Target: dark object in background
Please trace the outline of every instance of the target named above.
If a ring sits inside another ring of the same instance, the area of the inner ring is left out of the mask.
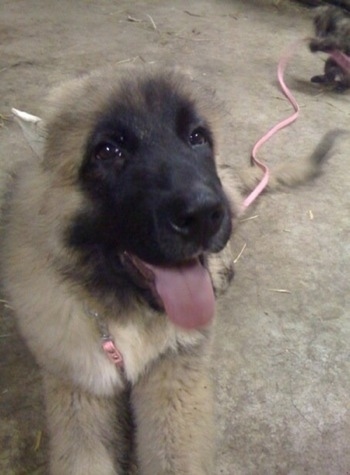
[[[331,53],[336,51],[340,51],[346,55],[350,55],[350,16],[342,10],[333,6],[324,6],[317,9],[314,19],[315,37],[310,40],[309,47],[312,52],[319,52]],[[350,87],[350,72],[339,66],[333,57],[329,57],[325,63],[323,75],[316,75],[311,78],[312,82],[329,86],[333,86],[336,91],[342,92]]]
[[[298,2],[306,5],[311,7],[315,7],[325,5],[331,5],[339,7],[350,12],[350,0],[297,0]]]

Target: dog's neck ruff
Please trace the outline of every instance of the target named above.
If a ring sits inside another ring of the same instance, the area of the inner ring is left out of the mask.
[[[117,368],[123,371],[124,369],[124,362],[122,354],[116,345],[112,336],[110,335],[106,321],[96,312],[86,309],[87,314],[94,319],[98,328],[100,334],[101,340],[101,346],[106,355],[111,362],[116,365]]]

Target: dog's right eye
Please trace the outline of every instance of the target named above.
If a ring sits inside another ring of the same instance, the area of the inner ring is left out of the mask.
[[[189,141],[192,146],[199,146],[204,145],[208,143],[208,140],[207,135],[205,129],[201,127],[198,127],[192,131],[189,137]]]
[[[119,145],[114,144],[110,142],[104,142],[99,145],[96,149],[94,155],[97,160],[105,161],[109,161],[119,159],[117,160],[123,159],[124,154]]]

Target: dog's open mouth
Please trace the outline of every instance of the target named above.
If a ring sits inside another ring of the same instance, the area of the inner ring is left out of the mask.
[[[207,270],[201,262],[199,258],[194,258],[178,265],[170,266],[157,266],[146,263],[133,254],[123,252],[122,259],[124,265],[137,284],[142,287],[146,287],[150,290],[158,305],[165,310],[170,320],[175,324],[186,329],[193,329],[203,327],[209,324],[213,320],[215,305],[215,301],[213,288],[209,274]]]

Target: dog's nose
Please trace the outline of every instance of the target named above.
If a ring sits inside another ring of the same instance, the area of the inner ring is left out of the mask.
[[[173,230],[187,239],[197,241],[203,245],[213,236],[218,232],[223,221],[225,212],[224,206],[220,197],[209,189],[203,190],[193,190],[181,204],[177,203],[170,214],[170,223]]]

